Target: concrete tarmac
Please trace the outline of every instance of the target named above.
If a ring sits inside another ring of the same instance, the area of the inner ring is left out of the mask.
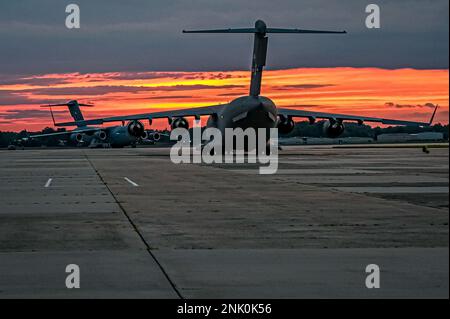
[[[423,153],[421,148],[369,147],[296,146],[284,148],[279,157],[279,169],[276,175],[259,175],[256,164],[172,164],[168,149],[159,148],[115,149],[73,149],[0,151],[0,298],[215,298],[342,298],[349,297],[378,298],[433,297],[448,298],[448,178],[448,148],[432,149],[430,154]],[[81,289],[66,289],[67,264],[79,264],[81,275]],[[367,289],[365,267],[375,263],[380,267],[381,289]]]

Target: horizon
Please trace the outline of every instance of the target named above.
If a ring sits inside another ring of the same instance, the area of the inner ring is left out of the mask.
[[[177,72],[146,71],[142,72],[65,73],[42,74],[23,76],[12,75],[3,77],[0,83],[0,131],[40,130],[53,126],[48,109],[41,109],[39,105],[66,102],[72,100],[94,103],[96,107],[81,109],[86,119],[101,117],[150,112],[163,109],[167,110],[226,103],[238,96],[248,94],[249,79],[250,71]],[[420,121],[428,121],[435,105],[440,105],[434,123],[448,124],[449,110],[449,69],[432,69],[428,70],[408,68],[394,69],[342,67],[333,68],[295,68],[276,70],[265,70],[263,78],[262,94],[274,100],[277,106],[326,112],[341,113]],[[71,120],[67,108],[53,108],[57,122]],[[154,129],[163,129],[167,126],[166,121],[155,121]]]

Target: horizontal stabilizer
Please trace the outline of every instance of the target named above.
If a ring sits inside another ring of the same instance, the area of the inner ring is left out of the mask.
[[[183,30],[183,33],[261,33],[294,34],[346,34],[346,31],[331,31],[317,30],[295,29],[269,28],[265,29],[262,33],[260,29],[252,28],[242,28],[234,29],[228,28],[230,29],[223,29],[201,30]]]
[[[237,28],[217,29],[195,30],[183,30],[183,33],[244,33],[265,34],[269,33],[288,34],[344,34],[348,32],[344,31],[328,31],[320,30],[298,29],[274,28],[268,28],[265,22],[261,20],[256,20],[254,28]]]
[[[242,28],[234,29],[228,28],[230,29],[222,29],[202,30],[184,30],[181,32],[186,33],[253,33],[257,32],[255,28]]]
[[[63,106],[67,106],[67,102],[66,104],[56,104],[42,105],[39,107],[56,107]]]
[[[344,31],[330,31],[316,30],[296,29],[289,29],[271,28],[267,28],[266,34],[267,33],[286,33],[291,34],[295,33],[306,34],[345,34],[348,32]]]
[[[39,106],[44,108],[51,107],[49,108],[54,107],[70,106],[70,104],[66,103],[64,104],[55,104],[43,105]],[[94,107],[94,105],[92,104],[86,104],[81,103],[77,104],[78,106],[85,107]]]

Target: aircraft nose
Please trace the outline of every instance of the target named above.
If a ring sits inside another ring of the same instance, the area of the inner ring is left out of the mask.
[[[270,128],[276,126],[276,119],[277,121],[276,115],[273,114],[271,109],[263,103],[259,103],[252,107],[251,109],[241,113],[233,119],[234,124],[244,129],[249,127],[258,128]]]

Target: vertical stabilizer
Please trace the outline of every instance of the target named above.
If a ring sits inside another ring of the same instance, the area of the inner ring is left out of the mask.
[[[52,108],[53,107],[67,106],[71,115],[75,122],[82,121],[84,121],[84,117],[81,111],[80,107],[90,107],[94,105],[90,104],[81,104],[77,102],[79,101],[73,100],[66,103],[60,104],[56,104],[44,105],[40,107],[46,107],[50,108],[52,119],[55,126],[55,120]],[[83,127],[83,125],[78,125],[77,123],[77,127]]]
[[[226,29],[199,30],[189,31],[183,30],[183,33],[254,33],[254,43],[251,74],[250,96],[260,96],[263,69],[266,63],[268,39],[267,33],[290,34],[345,34],[347,31],[324,31],[316,30],[294,29],[268,28],[263,20],[256,20],[254,28]]]
[[[256,31],[254,37],[254,43],[251,74],[250,92],[250,96],[259,96],[261,91],[262,75],[263,69],[266,64],[267,51],[268,43],[268,37],[266,36],[266,32],[267,28],[264,22],[259,19],[255,24],[255,29]]]

